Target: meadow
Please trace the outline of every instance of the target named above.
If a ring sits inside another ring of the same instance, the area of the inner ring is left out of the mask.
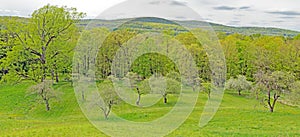
[[[34,96],[29,96],[26,94],[28,87],[33,84],[29,82],[24,82],[14,85],[1,85],[0,92],[1,99],[0,100],[0,136],[106,136],[94,127],[85,117],[78,104],[72,87],[70,83],[64,82],[55,85],[56,90],[63,92],[63,95],[57,100],[52,100],[51,105],[51,111],[45,111],[43,103],[37,103]],[[203,110],[203,107],[207,99],[207,94],[200,92],[196,106],[187,120],[177,129],[167,136],[256,136],[300,136],[300,109],[297,107],[293,107],[278,103],[274,113],[269,113],[267,109],[258,101],[252,98],[248,93],[244,93],[243,96],[238,96],[236,92],[226,91],[221,105],[218,111],[214,117],[205,127],[201,128],[198,125],[199,119]],[[163,115],[171,109],[177,100],[176,95],[170,95],[168,104],[164,104],[160,101],[150,109],[144,108],[136,109],[124,102],[112,109],[120,116],[125,119],[135,121],[150,121]],[[145,110],[149,116],[144,115]]]

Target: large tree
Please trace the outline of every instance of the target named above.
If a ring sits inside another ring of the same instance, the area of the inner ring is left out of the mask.
[[[75,37],[76,27],[75,23],[84,17],[84,13],[79,12],[74,8],[60,7],[47,5],[33,12],[30,19],[25,21],[22,21],[14,19],[8,19],[5,25],[6,29],[12,34],[12,36],[17,38],[16,46],[8,53],[6,59],[4,60],[5,68],[10,68],[9,73],[13,73],[24,78],[28,78],[37,81],[44,81],[48,75],[53,75],[57,70],[59,65],[64,64],[59,62],[65,62],[67,58],[62,55],[71,52],[75,44],[70,44],[70,42],[74,42],[73,38]]]
[[[40,96],[44,100],[46,107],[46,111],[50,110],[49,100],[57,95],[52,88],[53,81],[49,82],[46,78],[52,76],[58,83],[58,71],[65,71],[70,64],[71,57],[71,53],[75,45],[77,28],[75,23],[81,19],[86,14],[79,12],[77,12],[75,8],[60,7],[47,5],[32,13],[31,18],[27,19],[19,18],[6,18],[6,22],[4,26],[8,38],[14,38],[11,44],[8,40],[4,40],[6,43],[9,50],[6,51],[5,56],[0,60],[2,69],[8,72],[3,79],[14,82],[23,78],[26,79],[32,80],[39,84],[31,88],[31,93],[34,93]]]

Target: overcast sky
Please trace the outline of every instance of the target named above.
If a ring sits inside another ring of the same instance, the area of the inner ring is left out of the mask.
[[[95,18],[95,17],[108,19],[144,16],[157,16],[171,19],[186,20],[197,19],[232,26],[249,26],[272,27],[291,29],[300,31],[300,0],[127,0],[52,0],[0,0],[0,16],[7,16],[11,15],[16,16],[29,17],[33,11],[47,4],[58,5],[60,6],[65,5],[69,7],[76,7],[79,11],[87,13],[87,18]],[[201,16],[201,19],[195,13],[190,9],[193,9],[197,14]]]

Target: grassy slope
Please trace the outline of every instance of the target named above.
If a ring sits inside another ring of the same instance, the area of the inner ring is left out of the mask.
[[[64,93],[60,100],[51,102],[52,110],[49,112],[45,112],[43,104],[38,104],[33,101],[35,99],[31,96],[27,97],[25,93],[29,83],[25,83],[12,86],[0,85],[0,136],[105,136],[88,122],[88,121],[81,112],[74,95],[73,90],[69,83],[57,85],[56,88]],[[271,114],[255,100],[245,97],[241,97],[231,93],[226,93],[220,108],[212,121],[202,129],[198,127],[198,123],[206,98],[205,94],[201,93],[198,100],[197,106],[184,124],[168,136],[254,136],[300,136],[300,109],[278,104],[275,109],[275,113]],[[122,105],[114,110],[122,110],[118,114],[129,120],[140,121],[147,121],[143,115],[130,110],[128,105]],[[161,107],[165,104],[157,104],[155,110],[162,110],[149,113],[152,118],[156,116],[158,117],[164,114],[165,109],[175,103],[176,99],[175,97],[171,97],[169,106]]]

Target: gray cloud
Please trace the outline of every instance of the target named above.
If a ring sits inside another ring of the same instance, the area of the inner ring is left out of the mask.
[[[292,11],[272,11],[268,12],[265,12],[271,14],[284,15],[292,16],[296,16],[300,15],[300,12]]]
[[[243,10],[247,10],[251,8],[252,7],[246,6],[242,6],[244,7],[239,7],[239,9]]]
[[[235,10],[237,8],[233,7],[225,6],[220,6],[218,7],[214,7],[215,10]]]
[[[173,1],[169,4],[175,6],[186,6],[186,3],[185,2]]]
[[[279,18],[286,19],[293,19],[297,17],[291,16],[284,16]]]
[[[178,16],[174,18],[181,19],[186,19],[186,17],[182,16]]]
[[[275,23],[279,23],[286,22],[286,21],[281,20],[272,21]]]

